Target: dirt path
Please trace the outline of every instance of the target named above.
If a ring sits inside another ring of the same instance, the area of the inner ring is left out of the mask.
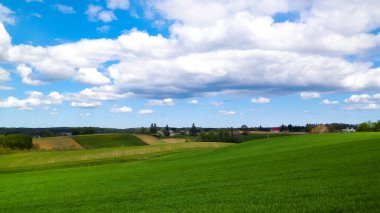
[[[33,144],[37,145],[39,149],[48,150],[74,150],[85,149],[73,139],[69,137],[48,137],[46,138],[37,138],[33,139]]]
[[[161,141],[154,137],[149,135],[139,134],[135,134],[133,135],[137,137],[141,140],[146,143],[151,145],[161,143]]]

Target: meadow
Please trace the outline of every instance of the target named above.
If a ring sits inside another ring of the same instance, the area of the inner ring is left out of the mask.
[[[335,134],[304,135],[258,139],[253,141],[234,145],[215,143],[204,149],[186,149],[169,154],[171,150],[166,150],[165,154],[133,161],[111,161],[101,164],[78,164],[68,167],[43,169],[51,165],[43,163],[35,170],[21,166],[11,172],[6,169],[24,155],[31,155],[30,160],[38,158],[49,159],[59,153],[69,154],[97,152],[97,149],[61,152],[42,152],[20,153],[0,156],[0,202],[0,212],[155,212],[326,212],[380,212],[380,133],[333,133]],[[159,144],[159,146],[182,146],[187,143],[179,144]],[[156,146],[124,147],[125,150]],[[80,158],[74,161],[81,162]]]

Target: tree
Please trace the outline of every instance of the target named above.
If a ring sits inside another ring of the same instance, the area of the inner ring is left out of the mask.
[[[362,132],[368,132],[372,131],[372,122],[370,121],[366,122],[365,122],[358,125],[357,130],[357,131]]]
[[[170,130],[167,124],[164,130],[164,136],[170,136]]]
[[[190,135],[192,136],[196,136],[198,132],[198,131],[194,123],[193,123],[191,128],[190,131]]]
[[[248,126],[247,125],[243,125],[242,124],[241,129],[243,135],[248,135],[249,131],[248,130]]]
[[[151,123],[150,130],[150,134],[157,134],[157,127],[155,123]]]
[[[293,127],[290,123],[288,126],[288,128],[289,132],[293,132]]]

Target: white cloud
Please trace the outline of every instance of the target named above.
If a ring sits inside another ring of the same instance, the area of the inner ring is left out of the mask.
[[[118,9],[127,10],[129,8],[130,4],[129,5],[129,0],[106,0],[107,6],[110,9],[115,10],[113,9]]]
[[[0,81],[9,81],[11,79],[10,76],[9,72],[8,72],[2,68],[0,66]]]
[[[83,113],[79,115],[83,117],[89,117],[93,115],[90,113]]]
[[[224,104],[224,102],[222,101],[212,101],[211,100],[210,105],[216,107],[223,106]]]
[[[148,106],[170,106],[175,105],[175,103],[173,99],[171,98],[165,98],[167,99],[165,99],[157,100],[159,99],[149,100],[147,103]]]
[[[95,5],[90,4],[85,12],[85,14],[89,17],[87,18],[91,21],[97,21],[99,13],[101,12],[103,8],[101,6]]]
[[[22,82],[26,84],[34,85],[36,85],[34,86],[43,84],[43,82],[39,80],[34,80],[30,77],[32,74],[32,69],[24,64],[21,64],[17,66],[17,71],[21,77],[22,78]]]
[[[138,111],[138,114],[151,114],[155,112],[151,109],[142,109]]]
[[[263,104],[270,103],[271,100],[268,98],[264,97],[260,97],[258,98],[252,98],[251,102],[255,104]]]
[[[89,4],[87,9],[85,13],[90,21],[99,21],[99,20],[106,23],[111,22],[115,20],[117,20],[117,18],[112,10],[103,10],[103,7],[96,5]]]
[[[196,105],[200,103],[195,99],[191,99],[193,100],[188,101],[188,103]]]
[[[219,113],[225,115],[234,115],[237,113],[234,111],[232,111],[220,110]]]
[[[120,107],[115,107],[110,110],[110,112],[117,113],[128,113],[134,111],[129,107],[124,106]]]
[[[95,68],[80,68],[77,75],[73,77],[73,79],[79,82],[87,84],[99,85],[103,85],[112,82]]]
[[[360,95],[353,95],[344,101],[346,103],[371,103],[372,101],[372,97],[370,95],[366,94],[362,94]]]
[[[334,105],[339,104],[339,101],[334,100],[330,101],[329,99],[325,99],[320,103],[327,105]]]
[[[72,14],[76,13],[75,9],[73,7],[61,4],[55,4],[54,7],[56,9],[62,13],[67,14]]]
[[[63,101],[63,97],[60,93],[56,92],[52,92],[48,95],[44,95],[43,93],[36,91],[30,91],[32,92],[28,92],[28,97],[25,99],[18,99],[14,97],[8,97],[8,98],[4,100],[0,100],[0,108],[16,108],[24,110],[27,109],[32,109],[36,107],[43,106],[58,105],[62,103]]]
[[[26,0],[24,1],[28,3],[33,2],[38,2],[42,3],[44,1],[42,0]]]
[[[105,26],[97,27],[96,29],[98,32],[103,33],[107,33],[110,29],[111,27],[107,25],[103,25]]]
[[[98,14],[99,21],[100,20],[106,23],[111,22],[115,20],[117,20],[117,18],[113,12],[113,11],[104,10],[102,11]]]
[[[305,91],[324,92],[351,92],[376,91],[380,86],[380,69],[365,61],[351,62],[345,59],[347,55],[357,56],[370,51],[380,45],[380,34],[368,33],[380,27],[379,8],[376,1],[371,0],[355,1],[296,1],[286,0],[279,2],[277,0],[257,1],[238,0],[234,1],[205,1],[195,0],[191,1],[153,0],[146,4],[153,16],[169,24],[169,36],[153,35],[133,29],[125,32],[116,39],[85,39],[75,42],[52,46],[10,45],[10,38],[3,25],[0,23],[0,59],[11,64],[24,64],[32,69],[35,74],[44,78],[38,80],[47,82],[72,79],[80,68],[89,67],[100,70],[105,69],[112,82],[113,91],[108,93],[106,99],[118,99],[127,97],[127,93],[153,98],[162,97],[193,97],[210,94],[224,94],[265,95],[288,94]],[[96,5],[88,5],[86,13],[91,21],[112,21],[117,18],[112,11]],[[273,17],[275,13],[299,12],[299,20],[278,23]],[[86,89],[86,93],[100,93],[99,89]],[[114,8],[126,7],[118,3],[112,3]],[[196,14],[208,14],[207,18]],[[312,97],[305,92],[305,98]],[[111,66],[107,66],[108,62],[114,62]],[[82,93],[74,97],[83,97]]]
[[[342,109],[349,110],[373,110],[380,109],[380,104],[372,103],[361,103],[359,104],[348,105],[346,106]]]
[[[8,86],[0,85],[0,90],[12,90],[15,88]]]
[[[127,92],[123,93],[113,86],[109,85],[106,85],[102,86],[90,88],[87,88],[77,93],[71,93],[67,94],[69,100],[73,100],[77,101],[88,100],[103,101],[107,101],[118,100],[132,97],[134,94]]]
[[[363,110],[380,109],[380,94],[375,94],[371,95],[367,94],[360,94],[358,95],[352,95],[344,101],[346,105],[345,105],[343,109],[348,110]]]
[[[101,102],[97,101],[83,101],[81,102],[71,102],[70,106],[76,108],[94,108],[98,107],[102,105]]]
[[[316,92],[302,92],[301,94],[300,92],[300,97],[303,99],[314,99],[319,98],[321,97],[320,93]]]
[[[0,3],[0,23],[5,23],[13,25],[15,24],[15,21],[14,12]]]

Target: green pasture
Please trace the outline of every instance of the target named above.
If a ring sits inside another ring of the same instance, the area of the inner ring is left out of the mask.
[[[140,161],[126,162],[114,162],[105,164],[84,166],[80,164],[74,167],[32,171],[20,167],[17,172],[0,174],[0,212],[380,212],[380,133],[337,133],[336,134],[302,135],[270,138],[212,149],[202,149],[159,156]],[[42,153],[18,153],[0,157],[0,171],[6,171],[6,167],[23,155],[35,154],[34,158],[48,154]],[[92,152],[93,150],[71,151],[71,153]]]

